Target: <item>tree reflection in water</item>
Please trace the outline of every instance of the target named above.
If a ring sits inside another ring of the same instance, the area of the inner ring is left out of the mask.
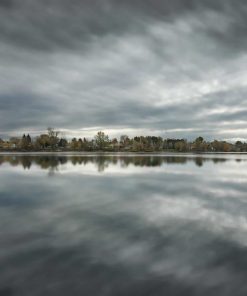
[[[91,163],[97,165],[98,171],[101,172],[105,171],[109,165],[120,165],[122,168],[127,167],[130,165],[141,167],[157,167],[161,166],[165,164],[186,164],[187,162],[191,162],[195,163],[198,167],[202,167],[205,162],[221,163],[229,160],[222,155],[222,157],[211,157],[187,155],[180,155],[182,156],[174,155],[165,156],[161,155],[82,155],[75,155],[71,156],[63,155],[0,155],[0,165],[7,163],[13,166],[21,166],[25,169],[30,169],[33,165],[37,165],[42,169],[49,170],[51,174],[59,170],[59,167],[69,162],[73,164],[74,166],[79,165],[86,165]],[[241,159],[237,159],[237,161],[242,161]]]

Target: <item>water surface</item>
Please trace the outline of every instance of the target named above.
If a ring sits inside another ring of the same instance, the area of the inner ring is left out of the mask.
[[[192,296],[205,295],[230,296],[247,295],[247,156],[243,155],[194,155],[122,156],[33,155],[0,155],[0,295],[50,296],[81,295],[119,296],[124,295],[144,296],[175,295]]]

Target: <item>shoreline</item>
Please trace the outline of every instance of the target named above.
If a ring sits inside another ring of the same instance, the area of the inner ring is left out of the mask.
[[[20,155],[40,156],[44,155],[51,156],[59,155],[70,156],[189,156],[212,155],[247,155],[247,152],[178,152],[168,151],[146,152],[125,152],[121,151],[117,152],[91,151],[93,152],[85,151],[0,151],[0,156],[3,155]]]

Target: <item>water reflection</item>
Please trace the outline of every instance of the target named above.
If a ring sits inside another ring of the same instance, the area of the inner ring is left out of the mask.
[[[46,295],[102,295],[106,296],[125,295],[147,296],[151,295],[186,296],[211,295],[216,296],[247,296],[246,278],[247,274],[247,167],[246,156],[164,156],[64,156],[27,156],[1,155],[0,178],[0,295],[23,295],[27,296]],[[55,171],[51,179],[46,172]]]
[[[185,164],[188,162],[194,162],[198,167],[202,167],[205,162],[222,163],[230,159],[223,156],[212,157],[198,156],[188,156],[184,155],[176,156],[167,156],[157,155],[153,156],[143,155],[125,156],[114,155],[116,156],[108,155],[96,155],[92,156],[88,155],[84,156],[77,155],[73,156],[59,155],[40,155],[36,156],[30,155],[0,155],[0,165],[6,163],[10,164],[12,166],[17,166],[21,165],[25,169],[30,169],[34,165],[38,165],[40,168],[45,169],[58,170],[60,166],[65,164],[70,163],[74,165],[81,165],[85,166],[91,163],[96,164],[99,172],[103,172],[110,164],[115,165],[119,164],[122,167],[127,167],[131,164],[135,166],[144,167],[154,167],[161,166],[165,164]],[[245,159],[235,159],[240,162]]]

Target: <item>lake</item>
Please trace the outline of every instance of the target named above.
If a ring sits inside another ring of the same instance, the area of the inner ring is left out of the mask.
[[[0,162],[0,296],[18,295],[31,296],[81,295],[120,296],[201,295],[247,296],[247,155],[86,155],[25,155],[1,154]]]

